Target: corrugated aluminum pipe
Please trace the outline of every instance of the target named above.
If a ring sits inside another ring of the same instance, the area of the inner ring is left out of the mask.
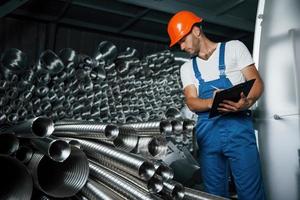
[[[137,155],[128,153],[124,151],[102,144],[94,142],[77,139],[80,143],[89,156],[91,156],[99,161],[106,166],[113,166],[128,173],[132,175],[140,178],[144,180],[148,180],[154,175],[155,171],[153,163]]]
[[[33,183],[30,174],[25,166],[19,161],[14,158],[8,156],[2,155],[0,155],[0,178],[1,176],[0,182],[0,186],[1,190],[0,195],[0,199],[15,199],[30,200],[31,198],[32,193],[33,189]]]
[[[175,133],[181,133],[183,130],[183,122],[180,120],[175,119],[171,120],[171,121],[173,133],[177,134]]]
[[[104,183],[111,188],[131,200],[160,200],[160,198],[154,195],[152,195],[143,191],[133,184],[125,180],[106,168],[98,166],[98,165],[92,162],[89,162],[90,172],[91,176]]]
[[[141,132],[145,134],[147,133],[145,132],[153,132],[151,133],[158,132],[164,134],[168,134],[172,132],[172,127],[171,123],[167,120],[162,120],[160,121],[145,122],[129,123],[128,123],[123,126],[130,126],[137,130],[137,132]]]
[[[50,118],[46,117],[35,117],[37,118],[30,119],[7,128],[3,131],[11,131],[15,133],[18,137],[31,138],[47,137],[51,135],[53,133],[54,129],[54,124],[52,120]]]
[[[113,141],[113,145],[117,148],[121,150],[128,151],[126,152],[131,152],[136,147],[138,142],[138,138],[137,133],[135,129],[131,127],[119,126],[119,136]]]
[[[71,139],[69,138],[65,138],[61,137],[61,139],[63,139],[65,141],[69,143],[69,145],[70,145],[79,149],[82,149],[80,143],[76,140]]]
[[[111,64],[116,58],[118,54],[118,50],[116,46],[112,43],[108,41],[104,41],[100,42],[94,54],[94,59],[96,60],[100,60],[100,59],[104,60],[106,64]]]
[[[33,152],[32,148],[30,148],[26,146],[22,146],[16,151],[15,155],[16,159],[25,164],[29,162],[32,157],[33,153]]]
[[[173,179],[174,175],[174,173],[171,167],[170,167],[162,161],[160,160],[152,160],[154,164],[154,166],[156,171],[155,172],[156,174],[161,176],[164,179],[162,180],[166,180]]]
[[[84,122],[80,122],[70,121],[69,124],[55,124],[55,130],[54,134],[58,136],[77,137],[89,138],[94,139],[104,139],[113,140],[118,137],[119,133],[119,129],[117,126],[110,124],[102,124],[98,122],[87,122],[89,121]],[[64,122],[59,122],[62,123]]]
[[[186,187],[185,186],[185,190],[184,194],[185,194],[183,199],[186,200],[229,200],[228,198],[224,198],[224,197],[217,196],[207,193],[197,190]]]
[[[63,162],[57,162],[52,160],[46,156],[38,152],[34,153],[31,159],[28,164],[28,168],[29,168],[32,174],[34,182],[37,188],[46,194],[50,196],[60,198],[69,197],[74,195],[82,189],[88,179],[89,173],[88,161],[86,156],[82,151],[75,147],[72,147],[70,156]]]
[[[113,191],[103,184],[99,182],[97,182],[89,178],[86,184],[82,189],[80,192],[82,194],[90,200],[125,200],[125,198],[124,198],[119,195],[114,191]]]
[[[115,171],[113,172],[120,176],[137,186],[143,190],[150,193],[159,193],[163,188],[163,182],[162,177],[161,177],[157,175],[152,176],[148,181],[145,181],[133,176],[129,174],[122,173],[118,173],[118,171]]]
[[[163,181],[163,189],[161,193],[164,195],[165,195],[169,198],[168,199],[176,200],[180,200],[184,198],[184,187],[179,183],[175,181],[171,180],[165,180],[167,181]]]
[[[181,117],[181,113],[180,112],[177,108],[171,107],[166,111],[166,112],[165,114],[167,118],[169,118],[176,119]]]
[[[156,158],[160,158],[166,155],[167,149],[167,141],[165,137],[161,136],[157,136],[155,137],[139,137],[138,142],[137,149],[137,153],[138,153],[145,156],[150,156]]]
[[[37,150],[46,155],[51,159],[57,162],[62,162],[66,160],[70,155],[71,151],[71,147],[70,147],[69,143],[63,140],[58,138],[53,138],[48,137],[44,138],[32,138],[31,141],[32,144]]]
[[[193,131],[193,129],[195,125],[195,121],[193,120],[188,119],[184,119],[183,122],[183,131]]]
[[[15,136],[13,132],[11,133],[1,133],[0,131],[0,154],[3,154],[10,155],[17,151],[19,147],[19,141],[17,137]]]

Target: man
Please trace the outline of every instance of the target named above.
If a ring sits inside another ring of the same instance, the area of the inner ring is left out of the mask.
[[[263,83],[248,50],[242,42],[236,40],[223,43],[215,43],[207,38],[199,25],[203,19],[188,11],[180,11],[171,18],[168,24],[168,32],[171,42],[170,47],[178,43],[181,49],[190,54],[193,58],[181,67],[181,76],[186,103],[190,110],[195,111],[198,115],[198,119],[196,127],[197,140],[200,152],[200,164],[205,188],[207,192],[217,195],[228,197],[228,174],[230,169],[233,175],[239,200],[259,200],[264,199],[264,194],[260,167],[260,163],[252,121],[251,113],[248,109],[252,106],[261,95],[263,91]],[[239,101],[235,102],[227,100],[220,104],[218,109],[223,115],[212,118],[208,118],[208,114],[211,107],[216,89],[226,89],[250,79],[256,79],[252,88],[247,97],[242,93]]]

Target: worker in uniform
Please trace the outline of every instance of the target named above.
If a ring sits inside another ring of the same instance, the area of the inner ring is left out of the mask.
[[[204,34],[201,26],[202,18],[189,11],[180,11],[171,18],[168,24],[168,33],[171,41],[170,48],[177,43],[182,50],[188,53],[192,56],[191,60],[183,64],[180,71],[186,103],[189,109],[198,114],[196,129],[197,140],[199,149],[201,171],[206,192],[225,197],[229,197],[228,186],[228,178],[230,170],[234,178],[238,199],[243,200],[261,200],[265,198],[263,187],[259,154],[257,148],[256,139],[253,127],[251,111],[249,109],[261,95],[263,91],[263,82],[255,66],[250,53],[244,44],[238,40],[234,40],[226,42],[217,43],[210,40]],[[251,79],[256,79],[247,97],[241,93],[239,102],[224,100],[219,106],[217,110],[223,114],[209,119],[209,110],[211,109],[214,96],[217,91],[228,88]]]

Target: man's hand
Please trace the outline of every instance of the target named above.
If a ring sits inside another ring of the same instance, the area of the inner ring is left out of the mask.
[[[252,103],[251,99],[249,99],[242,93],[241,92],[241,97],[239,101],[238,102],[228,101],[230,100],[225,100],[221,103],[219,104],[218,111],[225,114],[226,113],[233,112],[237,112],[245,110],[249,108],[252,104]]]

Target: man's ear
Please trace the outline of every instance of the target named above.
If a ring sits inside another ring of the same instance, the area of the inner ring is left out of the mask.
[[[192,29],[193,34],[197,37],[199,37],[201,35],[201,31],[199,27],[196,26],[195,25]]]

